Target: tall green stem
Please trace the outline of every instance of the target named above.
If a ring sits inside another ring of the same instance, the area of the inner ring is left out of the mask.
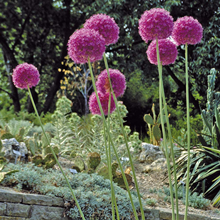
[[[172,143],[173,138],[172,137],[171,130],[170,126],[168,113],[166,100],[165,95],[165,93],[163,83],[163,79],[162,81],[162,92],[164,107],[166,118],[166,120],[168,131],[169,142],[170,146],[171,156],[173,164],[173,168],[174,184],[175,195],[176,207],[176,220],[179,220],[179,216],[178,199],[178,191],[177,180],[176,169],[176,165],[175,156],[173,148],[173,141]],[[162,70],[162,65],[161,68]]]
[[[187,168],[186,186],[186,192],[185,209],[185,213],[184,220],[187,220],[188,206],[189,188],[189,182],[190,164],[190,122],[189,101],[189,87],[188,70],[188,46],[186,42],[185,47],[185,66],[186,84],[186,98],[187,116],[187,149],[188,153]]]
[[[121,168],[122,175],[126,188],[127,189],[130,200],[134,214],[136,220],[138,220],[138,217],[131,194],[126,177],[121,164],[120,159],[115,148],[114,144],[112,140],[111,134],[107,125],[106,122],[104,114],[99,97],[97,91],[95,83],[95,79],[93,74],[92,67],[90,61],[90,59],[88,59],[88,63],[91,76],[92,80],[93,87],[95,91],[99,107],[99,108],[101,112],[102,120],[103,118],[104,130],[105,128],[107,132],[109,137],[110,144],[111,144],[115,154],[117,160],[119,164],[120,170]]]
[[[157,60],[158,64],[159,80],[159,97],[160,115],[161,122],[163,137],[163,141],[165,148],[165,153],[167,165],[168,170],[169,186],[170,190],[170,194],[172,210],[172,220],[175,220],[174,201],[173,196],[172,180],[171,177],[170,163],[169,159],[168,148],[166,138],[166,133],[164,123],[163,114],[163,99],[162,99],[164,91],[163,87],[162,70],[162,65],[160,61],[159,48],[158,39],[156,39]],[[164,103],[165,106],[167,104],[165,103]],[[168,118],[167,119],[168,121]]]
[[[109,177],[111,185],[111,189],[112,203],[112,220],[116,219],[115,218],[114,205],[115,204],[116,213],[117,217],[118,220],[120,220],[119,212],[118,209],[116,200],[115,195],[113,184],[112,168],[111,165],[112,158],[111,157],[111,148],[110,139],[108,135],[108,146],[107,144],[106,147],[107,149],[107,145],[108,147],[107,152],[106,152],[108,160],[107,159],[108,163]],[[110,117],[111,101],[111,93],[109,93],[109,97],[108,110],[107,127],[110,128]]]
[[[68,186],[73,197],[76,203],[76,205],[78,209],[83,220],[85,220],[85,218],[79,204],[73,191],[68,179],[65,174],[62,168],[54,151],[50,144],[50,142],[48,138],[48,136],[47,136],[42,123],[37,110],[35,104],[30,90],[28,86],[28,90],[31,101],[36,114],[38,119],[43,133],[46,139],[52,153],[60,169],[60,170],[64,177]]]
[[[173,168],[174,184],[175,195],[176,207],[176,220],[179,220],[179,216],[178,199],[178,193],[177,180],[176,169],[176,165],[175,156],[173,148],[172,136],[170,126],[168,113],[167,106],[166,102],[164,88],[162,84],[163,92],[162,91],[163,95],[163,102],[164,104],[165,102],[164,107],[166,118],[166,120],[168,131],[169,142],[170,146],[171,156],[173,164]],[[163,80],[162,83],[163,85]]]
[[[118,114],[118,119],[119,117],[120,124],[124,138],[126,147],[128,154],[131,167],[135,184],[135,185],[137,192],[138,197],[141,211],[142,220],[145,220],[144,212],[142,203],[139,189],[136,176],[134,167],[128,144],[128,142],[124,128],[122,118],[120,114],[119,108],[118,106],[116,97],[112,88],[111,82],[110,81],[110,85],[114,100],[114,101],[116,105],[116,109]],[[104,60],[105,66],[108,74],[109,80],[110,78],[110,77],[108,65],[107,59],[105,53],[104,54]],[[122,171],[123,173],[123,170]]]

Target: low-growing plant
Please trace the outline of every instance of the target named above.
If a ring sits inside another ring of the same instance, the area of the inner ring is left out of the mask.
[[[189,195],[189,206],[194,208],[203,209],[207,209],[211,207],[211,201],[208,199],[204,198],[204,194],[202,193],[198,194],[200,193],[194,192],[190,192]],[[170,204],[170,189],[166,187],[162,187],[164,188],[159,190],[159,191],[155,189],[151,189],[152,192],[158,194],[158,196],[164,200],[165,202],[169,202]],[[181,200],[185,205],[185,187],[180,185],[178,189],[178,199]],[[172,195],[175,197],[175,194]]]
[[[76,219],[81,216],[72,199],[71,194],[64,178],[59,171],[50,169],[46,170],[31,163],[25,164],[16,164],[9,163],[4,167],[3,171],[8,172],[12,170],[19,170],[19,172],[11,174],[10,176],[6,176],[0,184],[4,186],[12,186],[18,190],[28,189],[33,192],[51,196],[57,196],[63,198],[66,202],[70,204],[67,208],[66,215],[70,217],[70,219]],[[110,203],[111,197],[111,192],[110,181],[96,174],[79,173],[74,175],[69,171],[65,169],[65,173],[70,181],[70,182],[81,208],[82,207],[84,211],[84,215],[86,219],[95,218],[112,220],[112,208]],[[133,213],[127,192],[114,184],[115,194],[119,211],[120,219],[130,219],[133,217]],[[137,198],[134,194],[132,195],[136,209],[139,211],[139,203]]]
[[[157,202],[157,200],[153,198],[147,198],[146,200],[146,204],[150,206],[156,206]]]

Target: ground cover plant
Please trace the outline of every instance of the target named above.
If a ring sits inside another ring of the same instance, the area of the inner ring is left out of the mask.
[[[48,169],[46,170],[31,163],[25,164],[14,164],[10,163],[4,166],[3,172],[17,172],[17,174],[7,175],[1,183],[4,186],[12,186],[18,191],[27,190],[33,193],[38,193],[51,196],[55,196],[63,198],[66,203],[70,203],[73,202],[73,205],[68,207],[66,211],[66,215],[73,219],[80,217],[80,213],[74,204],[70,191],[62,174],[58,170]],[[97,218],[100,219],[111,219],[111,205],[109,201],[111,200],[111,190],[110,181],[105,179],[101,176],[96,174],[90,174],[82,173],[74,175],[66,168],[65,173],[70,182],[71,186],[73,189],[77,199],[84,213],[85,219]],[[126,191],[114,184],[114,188],[116,192],[116,199],[118,204],[118,208],[121,218],[129,220],[133,217],[133,213],[128,194]],[[134,203],[138,212],[140,212],[140,208],[138,200],[135,194],[133,194]]]

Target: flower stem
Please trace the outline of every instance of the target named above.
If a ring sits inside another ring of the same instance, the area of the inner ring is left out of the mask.
[[[185,47],[185,66],[186,84],[186,98],[187,116],[187,150],[188,154],[187,167],[186,186],[186,192],[185,207],[185,211],[184,220],[187,220],[188,205],[189,187],[189,181],[190,163],[190,122],[189,101],[189,87],[188,70],[188,46],[186,42]]]
[[[166,140],[166,133],[164,124],[163,113],[163,103],[162,94],[164,91],[163,87],[162,70],[162,65],[160,61],[159,51],[159,47],[158,40],[156,37],[156,41],[157,59],[158,64],[159,80],[159,97],[160,115],[161,123],[163,136],[163,140],[165,148],[165,153],[167,165],[169,182],[170,194],[171,203],[172,209],[172,220],[175,220],[174,204],[173,193],[172,183],[170,165],[169,156],[168,152],[168,148]],[[168,122],[168,117],[167,120]],[[165,103],[164,104],[165,106]]]
[[[167,106],[166,102],[164,88],[162,84],[162,86],[163,92],[162,90],[163,97],[164,107],[166,118],[166,120],[168,131],[169,142],[171,151],[171,156],[173,164],[173,168],[174,184],[175,195],[176,205],[176,220],[179,220],[179,216],[178,201],[178,191],[177,182],[176,167],[175,156],[173,148],[172,137],[170,126],[168,113]]]
[[[139,189],[136,176],[134,167],[128,144],[128,142],[125,131],[124,130],[123,122],[121,117],[117,101],[116,97],[112,88],[111,81],[110,84],[110,85],[114,100],[114,101],[116,105],[116,109],[118,114],[118,119],[119,117],[120,124],[124,138],[127,151],[128,154],[131,167],[136,188],[139,201],[141,211],[142,219],[143,220],[145,220],[144,212],[142,203]],[[104,54],[104,61],[106,69],[108,74],[109,80],[110,81],[110,77],[108,65],[107,59],[105,53]],[[123,170],[122,171],[123,173]]]
[[[34,101],[29,87],[28,86],[28,90],[31,101],[36,114],[38,119],[43,133],[46,139],[52,153],[59,167],[61,172],[63,175],[69,188],[72,195],[76,203],[76,205],[78,209],[83,220],[85,220],[85,218],[78,202],[76,197],[70,184],[68,179],[65,174],[62,168],[54,151],[50,144],[50,142],[47,136],[42,123],[40,117],[36,108],[35,103]]]
[[[111,189],[112,203],[112,220],[116,219],[115,218],[115,214],[114,205],[115,203],[115,207],[116,211],[117,219],[120,220],[120,218],[119,213],[115,196],[115,193],[113,185],[113,179],[111,163],[112,159],[111,154],[111,148],[110,139],[108,135],[108,145],[106,143],[106,147],[107,149],[107,145],[108,147],[106,154],[107,154],[108,167],[109,173],[109,177],[111,185]],[[109,129],[110,127],[110,116],[111,100],[111,93],[109,93],[108,111],[107,126]],[[106,130],[105,127],[104,130]]]
[[[128,184],[127,179],[123,170],[123,168],[121,164],[120,159],[116,150],[114,144],[112,140],[111,134],[107,125],[106,122],[104,114],[99,97],[98,98],[97,88],[96,90],[95,80],[92,69],[90,60],[88,57],[88,63],[92,80],[93,87],[95,91],[98,103],[101,113],[101,115],[103,119],[104,129],[106,129],[107,132],[109,137],[109,140],[111,144],[115,154],[117,160],[120,168],[125,185],[131,202],[132,207],[135,217],[136,220],[138,220],[137,212],[135,208],[133,200],[131,194]],[[117,100],[116,101],[117,103]]]

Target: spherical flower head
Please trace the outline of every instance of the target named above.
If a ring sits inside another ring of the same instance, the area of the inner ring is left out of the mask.
[[[83,64],[88,62],[88,57],[92,63],[98,60],[101,60],[103,55],[105,51],[105,40],[99,33],[99,32],[92,29],[87,29],[83,28],[74,32],[70,37],[68,43],[68,53],[71,59],[76,63],[78,63]]]
[[[37,85],[39,83],[40,79],[40,75],[37,68],[34,65],[26,63],[24,63],[16,66],[17,67],[13,70],[12,79],[14,84],[17,88],[26,89],[30,88]]]
[[[172,34],[172,38],[176,41],[178,45],[185,44],[191,44],[193,45],[198,43],[201,41],[203,34],[203,30],[202,26],[198,21],[198,20],[190,16],[184,16],[186,17],[178,18],[177,20],[174,24],[173,32]]]
[[[93,92],[90,97],[89,100],[89,108],[92,114],[96,114],[101,115],[101,111],[100,111],[98,103],[95,92]],[[106,93],[104,94],[99,91],[98,90],[98,95],[100,100],[103,111],[105,115],[108,115],[108,107],[109,97],[109,93]],[[116,108],[114,100],[112,94],[111,96],[111,100],[110,113],[112,113]]]
[[[103,14],[97,14],[92,16],[85,22],[84,27],[85,28],[93,29],[97,31],[104,37],[106,46],[107,45],[112,44],[117,42],[119,37],[119,28],[114,19],[107,15]]]
[[[116,97],[121,96],[124,94],[126,87],[126,82],[125,77],[119,70],[115,69],[109,69],[110,78],[113,91],[114,91]],[[103,70],[98,77],[96,84],[98,90],[105,94],[105,93],[109,93],[111,91],[110,84],[108,76],[107,70]]]
[[[174,25],[172,16],[170,16],[170,13],[164,9],[158,8],[154,8],[147,11],[145,11],[143,15],[141,17],[139,21],[139,33],[141,37],[146,43],[150,40],[156,39],[156,38],[160,39],[164,39],[168,37],[172,34],[173,26]]]
[[[176,46],[173,42],[168,39],[159,39],[158,42],[159,48],[160,60],[163,66],[164,65],[168,65],[174,63],[176,59],[178,52]],[[156,44],[156,40],[153,40],[148,47],[147,52],[146,51],[148,58],[149,62],[156,65],[158,64],[157,59]]]

